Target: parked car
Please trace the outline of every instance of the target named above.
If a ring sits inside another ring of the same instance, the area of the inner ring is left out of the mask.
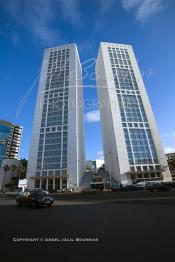
[[[58,189],[57,192],[60,193],[61,193],[65,192],[65,189]]]
[[[172,187],[170,188],[174,188],[175,186],[175,182],[173,181],[169,182],[171,181],[167,182],[165,182],[163,183]]]
[[[146,181],[143,181],[139,182],[135,184],[136,186],[145,187],[145,185],[148,183]]]
[[[110,188],[113,192],[116,192],[121,190],[121,186],[119,185],[111,185]]]
[[[71,189],[64,189],[64,192],[69,192],[67,193],[73,192],[73,191],[72,187]]]
[[[155,183],[150,182],[146,184],[145,188],[151,192],[162,191],[170,191],[172,189],[172,185],[168,183],[164,182],[166,183],[162,182],[158,183]]]
[[[133,191],[140,190],[144,190],[145,187],[143,185],[137,184],[131,184],[129,185],[124,185],[122,189],[120,190],[125,191]]]
[[[51,206],[53,204],[54,200],[55,199],[43,190],[35,189],[32,190],[27,190],[20,194],[16,197],[16,201],[19,206],[31,206],[33,208],[38,208],[42,206]]]
[[[65,189],[58,189],[57,192],[60,193],[73,192],[73,190],[72,189],[68,189],[64,188]]]

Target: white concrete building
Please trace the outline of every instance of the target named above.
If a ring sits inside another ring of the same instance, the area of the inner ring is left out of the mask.
[[[71,187],[75,188],[79,186],[82,177],[85,171],[83,132],[83,112],[82,73],[81,66],[77,49],[76,44],[71,44],[67,45],[49,48],[45,50],[40,79],[34,119],[31,143],[27,172],[28,184],[28,188],[32,188],[37,187],[49,190]]]
[[[18,155],[20,147],[23,128],[23,127],[17,125],[11,122],[10,122],[3,120],[0,119],[0,166],[1,168],[1,164],[4,159],[18,159]]]
[[[20,176],[18,175],[18,171],[17,169],[22,163],[22,161],[21,160],[11,159],[6,159],[2,161],[2,164],[0,170],[0,190],[1,190],[3,185],[6,186],[6,184],[12,183],[11,182],[13,177]],[[11,168],[12,166],[16,166],[16,169],[14,169],[13,173]],[[4,169],[5,166],[9,167],[8,168],[8,169],[6,172]]]
[[[107,43],[101,43],[98,54],[96,65],[96,74],[98,93],[100,105],[100,115],[102,127],[103,139],[104,155],[106,170],[110,173],[111,178],[123,184],[130,183],[137,180],[153,179],[158,177],[162,178],[166,181],[172,180],[167,163],[152,110],[138,65],[131,45]]]
[[[98,159],[94,160],[86,160],[86,168],[90,170],[95,171],[95,172],[104,165],[104,160]]]

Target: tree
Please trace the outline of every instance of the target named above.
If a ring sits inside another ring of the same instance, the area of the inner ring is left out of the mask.
[[[90,166],[86,165],[86,170],[91,171],[92,171],[92,168]]]
[[[13,164],[13,165],[10,166],[10,169],[12,173],[12,178],[14,173],[14,172],[17,168],[17,166]]]
[[[19,180],[21,179],[21,175],[23,178],[26,170],[26,169],[21,163],[17,168],[17,171]]]
[[[27,169],[27,165],[28,161],[24,158],[21,158],[20,160],[22,165]]]
[[[4,186],[6,175],[6,174],[10,169],[9,165],[5,165],[4,167],[3,165],[4,174],[2,186],[2,190],[4,193]]]

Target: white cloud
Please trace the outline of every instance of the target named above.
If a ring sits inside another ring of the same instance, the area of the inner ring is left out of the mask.
[[[164,10],[167,6],[167,0],[122,0],[122,4],[124,8],[128,11],[133,11],[137,21],[144,23],[151,17],[158,14],[160,11]]]
[[[149,67],[147,73],[147,77],[148,79],[152,77],[154,75],[154,71],[153,71],[152,67]]]
[[[163,138],[169,137],[169,133],[165,133],[160,136]]]
[[[78,49],[79,53],[87,52],[85,53],[87,53],[89,49],[90,51],[93,47],[93,43],[90,41],[84,40],[86,41],[82,41],[78,43]]]
[[[168,133],[168,132],[161,135],[162,138],[165,138],[175,136],[175,131],[174,131],[170,133]]]
[[[143,0],[122,0],[122,4],[125,9],[130,10],[128,9],[133,8],[139,4],[141,4],[139,3]]]
[[[90,122],[99,122],[100,120],[100,114],[99,110],[92,110],[94,111],[90,111],[85,114],[85,121]]]
[[[169,153],[174,153],[175,152],[175,148],[170,147],[166,147],[164,150],[166,154]]]
[[[97,159],[102,160],[104,160],[104,155],[103,150],[99,150],[101,151],[98,151],[96,155]]]
[[[14,24],[14,31],[12,34],[12,38],[16,31],[15,32],[15,27],[18,26],[25,29],[29,32],[30,32],[32,36],[31,39],[33,38],[37,41],[46,43],[47,44],[51,44],[58,39],[59,34],[59,30],[54,28],[52,24],[54,21],[56,16],[56,12],[54,7],[54,3],[53,1],[45,0],[38,0],[33,3],[33,1],[25,0],[18,0],[14,1],[10,0],[5,3],[3,3],[3,7],[7,13],[9,18],[10,24]],[[13,38],[12,39],[14,42]]]
[[[61,14],[66,21],[79,28],[81,24],[81,13],[79,9],[79,1],[77,0],[57,0],[57,5],[61,7]]]
[[[113,2],[113,0],[100,0],[100,13],[103,14],[109,10]]]
[[[13,32],[10,32],[10,37],[12,41],[13,44],[15,45],[19,43],[20,41],[20,39],[18,35],[15,31],[11,31]]]
[[[39,0],[35,1],[25,0],[12,0],[4,1],[0,0],[0,8],[3,8],[7,14],[9,20],[7,24],[10,29],[13,29],[12,36],[11,35],[12,42],[16,42],[18,39],[16,27],[20,33],[20,27],[25,30],[31,34],[31,38],[37,41],[45,44],[50,45],[56,44],[60,39],[63,43],[63,39],[61,35],[61,28],[56,27],[55,23],[57,19],[62,19],[71,24],[75,27],[79,27],[81,23],[81,13],[79,9],[79,0],[70,0],[66,1],[62,0]]]
[[[112,5],[114,2],[114,0],[98,0],[99,3],[98,8],[98,12],[96,12],[96,16],[94,20],[94,24],[93,33],[95,34],[97,31],[102,30],[102,25],[104,18],[103,16],[110,10]]]

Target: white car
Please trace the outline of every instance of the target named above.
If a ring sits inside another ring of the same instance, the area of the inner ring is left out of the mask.
[[[73,190],[71,189],[63,188],[65,189],[60,189],[56,191],[60,193],[69,192],[73,192]]]
[[[65,191],[65,189],[59,189],[56,191],[60,193]]]
[[[136,183],[136,186],[142,187],[143,186],[144,188],[147,183],[146,181],[144,181]]]

